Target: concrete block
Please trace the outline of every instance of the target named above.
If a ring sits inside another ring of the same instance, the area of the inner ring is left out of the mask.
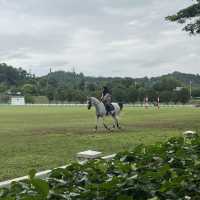
[[[91,150],[86,150],[88,151],[85,151],[77,153],[77,158],[80,159],[96,159],[101,157],[102,153],[102,152],[95,151]]]

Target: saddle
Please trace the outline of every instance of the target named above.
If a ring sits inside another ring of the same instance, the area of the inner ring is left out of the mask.
[[[115,109],[113,105],[111,104],[104,104],[105,106],[106,111],[106,115],[111,114],[112,114],[112,110],[113,112]]]

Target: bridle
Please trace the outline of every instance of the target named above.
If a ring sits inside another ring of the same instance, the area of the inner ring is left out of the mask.
[[[91,98],[90,100],[89,98],[87,103],[88,105],[88,110],[90,110],[92,106]]]

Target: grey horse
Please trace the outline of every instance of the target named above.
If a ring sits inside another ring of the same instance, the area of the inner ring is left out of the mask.
[[[101,118],[103,119],[103,123],[104,127],[108,130],[112,130],[105,124],[106,111],[104,104],[96,98],[94,97],[90,97],[87,99],[87,103],[88,109],[91,109],[92,106],[94,106],[96,110],[96,120],[97,118],[95,129],[97,132],[99,121],[100,117]],[[121,103],[112,103],[112,105],[114,109],[108,116],[110,116],[114,119],[113,129],[116,125],[119,130],[120,128],[118,117],[123,108],[123,104]]]

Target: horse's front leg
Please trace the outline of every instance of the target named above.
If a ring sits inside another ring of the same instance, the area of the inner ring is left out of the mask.
[[[99,116],[97,116],[96,121],[95,131],[97,131],[99,122]]]

